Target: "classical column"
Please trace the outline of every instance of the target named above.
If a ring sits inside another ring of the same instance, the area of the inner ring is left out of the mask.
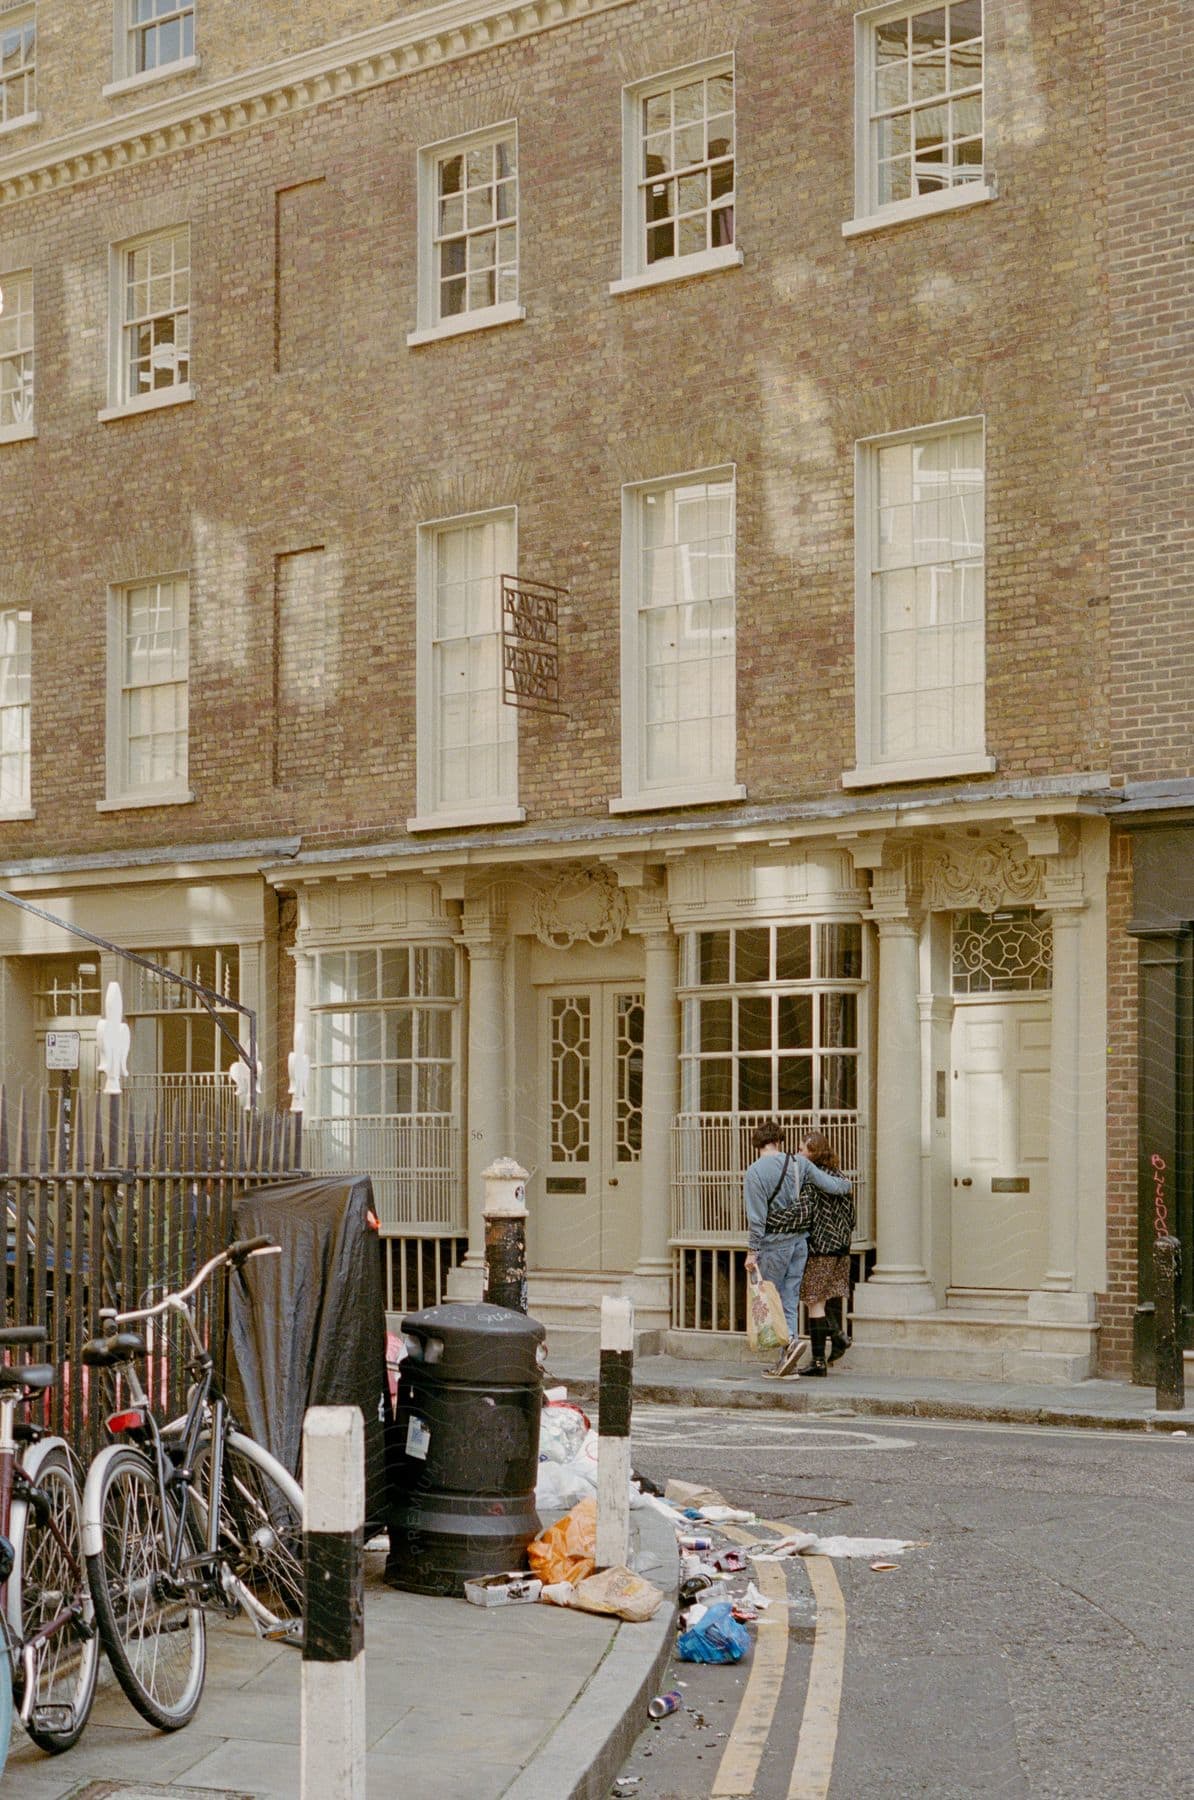
[[[671,1128],[678,1108],[679,1057],[679,1022],[677,996],[677,942],[669,930],[651,930],[644,933],[645,969],[640,1245],[636,1274],[667,1277],[670,1273]]]
[[[506,1155],[508,1072],[505,989],[505,936],[494,930],[465,934],[469,973],[468,994],[467,1184],[468,1250],[464,1267],[480,1271],[484,1268],[485,1232],[483,1171],[500,1156]]]
[[[1067,1293],[1074,1289],[1077,1244],[1080,1158],[1081,938],[1082,907],[1078,905],[1052,907],[1052,994],[1050,1047],[1048,1246],[1042,1290],[1053,1293]]]
[[[878,1058],[875,1118],[875,1205],[877,1262],[866,1284],[855,1291],[855,1311],[862,1316],[890,1317],[933,1310],[937,1302],[923,1262],[922,1217],[921,1020],[919,1002],[919,930],[913,916],[877,916],[878,940],[877,1029]]]

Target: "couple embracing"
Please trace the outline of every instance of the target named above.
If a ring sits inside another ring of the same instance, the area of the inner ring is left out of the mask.
[[[835,1362],[849,1346],[844,1327],[849,1287],[849,1252],[854,1220],[850,1184],[840,1173],[839,1163],[825,1132],[811,1131],[794,1154],[784,1148],[782,1126],[775,1120],[766,1120],[751,1133],[756,1157],[744,1175],[744,1197],[748,1223],[747,1271],[754,1269],[777,1288],[791,1338],[776,1364],[763,1373],[778,1377],[794,1377],[807,1342],[797,1332],[797,1304],[803,1290],[814,1360],[804,1373],[818,1377],[827,1374],[826,1344],[833,1343],[828,1359]],[[838,1315],[833,1323],[826,1317],[829,1302],[837,1301]]]

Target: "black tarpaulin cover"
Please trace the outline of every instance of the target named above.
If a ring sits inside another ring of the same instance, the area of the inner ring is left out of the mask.
[[[251,1435],[298,1477],[301,1458],[303,1417],[308,1406],[357,1404],[365,1418],[366,1514],[373,1521],[385,1515],[385,1424],[389,1411],[385,1374],[385,1316],[378,1234],[368,1218],[374,1206],[368,1177],[340,1176],[310,1178],[248,1192],[236,1206],[236,1237],[268,1236],[281,1246],[281,1254],[251,1258],[244,1266],[244,1282],[234,1276],[230,1286],[230,1334],[242,1393],[236,1397]]]

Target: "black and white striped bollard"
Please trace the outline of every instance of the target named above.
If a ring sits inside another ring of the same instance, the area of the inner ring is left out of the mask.
[[[304,1636],[301,1694],[301,1800],[365,1800],[365,1758],[364,1551],[364,1429],[361,1411],[355,1406],[311,1407],[305,1415],[303,1432]]]
[[[484,1298],[489,1305],[500,1306],[527,1314],[527,1267],[526,1236],[528,1215],[525,1198],[528,1173],[513,1158],[501,1157],[484,1170],[485,1273]]]
[[[602,1298],[598,1411],[598,1470],[596,1562],[598,1568],[626,1565],[629,1551],[629,1486],[631,1475],[631,1425],[633,1365],[633,1302],[627,1297]]]

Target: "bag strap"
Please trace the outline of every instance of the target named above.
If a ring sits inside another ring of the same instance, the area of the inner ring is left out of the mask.
[[[785,1182],[788,1169],[792,1159],[790,1150],[785,1153],[785,1158],[781,1173],[776,1185],[767,1199],[766,1205],[769,1209],[779,1194]]]

